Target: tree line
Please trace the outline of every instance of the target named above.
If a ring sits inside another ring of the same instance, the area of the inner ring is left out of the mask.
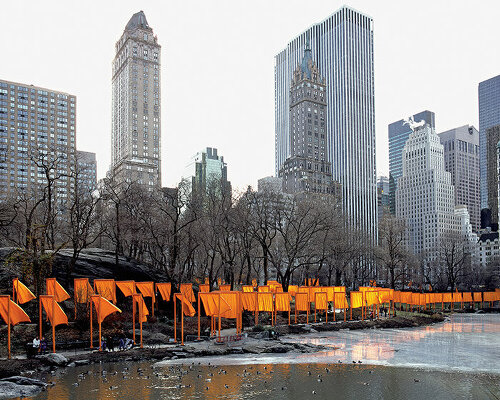
[[[440,241],[439,258],[432,264],[424,263],[422,255],[416,256],[409,253],[405,244],[406,227],[404,223],[386,212],[379,223],[379,240],[376,244],[351,222],[342,210],[341,200],[333,196],[316,194],[289,195],[270,189],[258,191],[249,186],[245,191],[230,193],[214,181],[202,192],[193,192],[189,181],[183,180],[174,188],[150,188],[130,182],[117,183],[114,179],[105,178],[97,189],[92,190],[81,183],[84,172],[75,161],[67,174],[59,174],[56,160],[38,156],[37,162],[45,177],[44,182],[28,190],[14,190],[0,201],[0,246],[15,248],[4,263],[20,265],[24,275],[30,278],[37,292],[41,293],[44,280],[51,272],[53,258],[62,249],[71,249],[72,255],[65,272],[70,276],[83,249],[97,247],[113,251],[118,267],[120,255],[131,258],[162,271],[172,283],[203,281],[207,276],[212,288],[219,279],[231,284],[250,284],[254,278],[262,285],[269,279],[277,279],[286,289],[290,283],[301,284],[308,278],[319,279],[322,285],[344,285],[353,290],[374,280],[392,288],[427,289],[429,284],[437,290],[443,290],[495,284],[493,277],[498,269],[496,264],[484,270],[474,263],[469,249],[460,236],[449,236]],[[61,199],[57,194],[58,183],[69,181],[72,188],[67,198]]]

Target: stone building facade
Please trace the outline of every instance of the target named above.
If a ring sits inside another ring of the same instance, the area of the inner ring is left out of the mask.
[[[313,60],[310,48],[306,45],[303,59],[294,72],[290,90],[290,156],[285,161],[279,171],[279,176],[283,181],[283,189],[285,193],[293,194],[310,192],[315,193],[334,194],[335,188],[332,176],[332,166],[327,152],[326,115],[326,84],[320,73],[316,64]]]
[[[440,133],[439,136],[440,140],[444,147],[444,154],[445,170],[451,173],[451,177],[455,190],[455,205],[465,205],[469,213],[473,231],[476,232],[480,229],[480,178],[479,155],[479,132],[475,127],[466,125]]]
[[[117,42],[115,48],[116,53],[112,67],[112,155],[111,166],[108,176],[117,182],[135,182],[150,188],[161,186],[161,112],[160,80],[161,48],[157,39],[147,21],[144,13],[140,11],[132,16],[127,24],[121,37]]]

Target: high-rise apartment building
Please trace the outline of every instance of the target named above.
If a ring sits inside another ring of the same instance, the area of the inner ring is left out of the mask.
[[[479,159],[479,133],[477,129],[472,126],[466,125],[440,133],[439,136],[441,143],[444,147],[444,156],[445,170],[451,173],[451,177],[455,190],[455,205],[463,205],[467,207],[473,231],[477,232],[480,228],[480,182]]]
[[[373,63],[373,19],[349,7],[344,6],[323,21],[312,26],[289,43],[275,58],[275,172],[277,176],[285,161],[292,155],[290,117],[290,92],[294,70],[301,61],[307,41],[310,40],[311,54],[326,81],[326,89],[325,142],[327,158],[332,164],[333,179],[341,184],[343,207],[352,224],[364,230],[376,243],[377,233],[377,206],[375,150],[374,74]]]
[[[290,93],[290,157],[286,159],[279,171],[279,175],[283,180],[283,189],[285,193],[294,194],[311,192],[318,193],[333,194],[335,190],[332,178],[331,166],[326,149],[326,85],[312,57],[308,43],[306,43],[303,59],[294,72]]]
[[[160,108],[161,104],[160,85],[161,46],[148,23],[144,13],[140,11],[132,16],[126,26],[121,38],[116,42],[115,49],[116,53],[112,67],[112,155],[110,176],[118,182],[136,182],[149,188],[161,186],[161,121]]]
[[[39,188],[47,185],[48,179],[54,179],[55,186],[54,197],[63,207],[70,195],[73,185],[70,176],[75,163],[76,133],[76,96],[66,93],[30,85],[0,80],[0,198],[20,190],[26,192],[33,191],[38,194]]]
[[[437,259],[439,239],[448,232],[459,232],[458,220],[455,216],[455,199],[454,188],[451,182],[451,174],[445,170],[444,161],[444,149],[434,128],[426,125],[417,128],[411,133],[404,147],[402,156],[403,164],[402,176],[398,180],[396,192],[396,215],[405,221],[407,228],[407,243],[410,250],[417,255],[421,255],[428,263]]]
[[[402,152],[408,138],[412,132],[412,128],[402,119],[388,125],[389,158],[389,193],[390,211],[392,214],[396,214],[396,206],[395,195],[397,186],[397,182],[402,173]],[[413,120],[417,122],[424,121],[432,128],[435,128],[435,115],[433,112],[425,110],[412,116]]]
[[[498,151],[498,144],[500,140],[500,125],[496,125],[486,129],[485,135],[486,145],[485,147],[486,151],[486,177],[487,199],[488,208],[491,210],[491,223],[495,224],[499,224],[499,197],[498,193],[499,189]]]
[[[186,168],[184,176],[189,181],[193,195],[202,197],[208,192],[213,190],[216,193],[227,195],[231,195],[231,184],[227,178],[227,165],[224,161],[223,157],[219,156],[216,148],[207,148],[197,153],[192,159]]]
[[[481,195],[481,208],[489,208],[488,200],[487,177],[487,145],[486,130],[491,127],[500,124],[500,75],[479,83],[478,90],[479,115],[480,169]]]
[[[77,150],[77,158],[76,160],[78,168],[78,183],[80,187],[86,192],[90,193],[97,189],[97,167],[96,154],[92,152],[89,152]]]

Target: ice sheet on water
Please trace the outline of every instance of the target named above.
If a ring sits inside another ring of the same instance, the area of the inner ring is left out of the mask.
[[[211,358],[189,359],[190,362],[213,363],[220,365],[259,364],[268,364],[331,363],[361,361],[366,364],[386,365],[455,371],[463,371],[486,372],[500,374],[500,314],[455,314],[449,320],[434,325],[414,328],[396,329],[343,331],[312,334],[305,336],[290,336],[282,339],[289,342],[314,343],[329,347],[332,349],[311,354],[249,355],[240,355]],[[183,363],[182,359],[160,363],[165,366],[174,363]]]

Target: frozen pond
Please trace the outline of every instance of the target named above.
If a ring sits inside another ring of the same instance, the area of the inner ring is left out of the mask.
[[[345,331],[283,338],[288,341],[314,342],[327,346],[328,350],[313,354],[257,355],[241,355],[167,361],[156,364],[127,362],[93,365],[69,369],[47,379],[57,384],[35,398],[36,400],[99,399],[149,400],[184,399],[316,399],[325,400],[335,398],[358,400],[362,398],[377,399],[500,399],[500,315],[485,315],[454,315],[451,320],[428,327],[387,330]]]
[[[481,372],[500,374],[500,314],[454,314],[448,321],[430,326],[403,329],[359,330],[309,334],[305,336],[289,336],[281,338],[283,341],[320,344],[332,349],[312,354],[255,355],[227,356],[195,359],[203,364],[210,362],[228,365],[270,363],[349,363],[361,361],[365,364],[392,366],[419,367],[446,371]],[[167,365],[184,362],[181,359],[161,363]]]

